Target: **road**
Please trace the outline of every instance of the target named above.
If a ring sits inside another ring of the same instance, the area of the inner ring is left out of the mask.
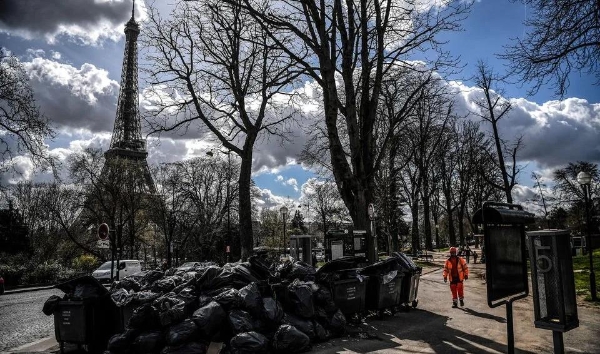
[[[53,316],[47,316],[41,311],[46,300],[52,295],[62,296],[64,293],[57,289],[50,289],[37,291],[11,294],[5,294],[0,297],[0,352],[50,336],[54,334]]]

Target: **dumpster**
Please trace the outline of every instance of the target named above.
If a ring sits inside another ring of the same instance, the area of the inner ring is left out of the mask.
[[[376,311],[380,316],[385,310],[389,310],[394,314],[401,303],[401,292],[404,274],[400,265],[394,257],[375,263],[364,268],[359,273],[368,277],[365,302],[367,310]]]
[[[402,281],[402,284],[399,302],[407,309],[411,306],[416,309],[418,302],[418,289],[422,268],[417,266],[410,258],[403,253],[399,252],[394,252],[392,256],[396,259],[404,274]]]
[[[91,276],[82,276],[54,286],[66,293],[63,299],[59,300],[54,311],[54,322],[56,339],[60,345],[60,350],[63,354],[65,342],[75,344],[81,349],[85,349],[89,353],[102,353],[106,348],[109,338],[117,332],[119,319],[117,308],[110,297],[107,289]]]
[[[366,289],[368,277],[360,274],[359,271],[361,267],[367,264],[367,259],[362,256],[357,257],[353,256],[347,256],[328,262],[317,270],[316,275],[317,282],[321,285],[328,287],[333,297],[334,302],[344,315],[350,318],[356,315],[359,319],[362,316],[365,310]]]

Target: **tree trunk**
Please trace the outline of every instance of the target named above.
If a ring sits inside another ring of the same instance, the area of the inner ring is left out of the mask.
[[[426,176],[423,180],[423,186],[422,191],[423,189],[422,197],[424,221],[425,245],[426,249],[431,250],[433,249],[432,244],[432,238],[430,218],[430,214],[429,186],[429,182]]]
[[[241,258],[245,262],[253,251],[253,233],[251,199],[251,187],[252,157],[252,148],[246,149],[245,146],[241,160],[240,174],[238,182],[239,194],[239,222],[240,226],[239,231]],[[248,138],[245,145],[249,145],[251,147],[253,145],[248,143],[249,138]]]
[[[395,161],[397,154],[397,144],[392,144],[390,149],[389,160],[389,187],[388,194],[389,192],[388,200],[389,198],[390,219],[391,247],[392,251],[400,251],[398,238],[399,234],[399,228],[398,219],[401,215],[398,215],[398,182],[395,173]]]
[[[411,231],[411,235],[412,253],[415,255],[420,248],[419,231],[419,205],[418,198],[414,198],[411,206],[412,222]]]

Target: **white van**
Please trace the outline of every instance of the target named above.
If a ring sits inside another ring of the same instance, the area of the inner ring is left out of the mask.
[[[138,260],[119,260],[119,266],[113,271],[113,275],[116,279],[117,273],[117,269],[119,272],[119,279],[123,279],[126,276],[141,272],[142,270],[141,262]],[[105,282],[110,282],[111,272],[111,260],[103,264],[97,269],[92,273],[92,276],[102,283]],[[114,261],[115,265],[118,262]]]

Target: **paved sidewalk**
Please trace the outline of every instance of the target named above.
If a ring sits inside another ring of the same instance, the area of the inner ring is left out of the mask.
[[[357,327],[351,327],[349,336],[314,345],[311,352],[320,354],[339,353],[507,353],[506,307],[488,308],[485,282],[481,274],[485,272],[485,264],[469,264],[472,274],[465,283],[465,306],[461,308],[451,308],[451,298],[449,286],[443,282],[441,266],[446,258],[444,253],[434,253],[434,263],[424,268],[418,291],[419,304],[417,308],[380,319],[373,317]],[[535,329],[533,322],[533,313],[532,296],[513,302],[515,353],[553,353],[552,331]],[[578,308],[580,326],[564,334],[565,353],[600,353],[600,308],[580,301]],[[31,345],[15,349],[10,353],[58,353],[58,343],[51,337]]]

